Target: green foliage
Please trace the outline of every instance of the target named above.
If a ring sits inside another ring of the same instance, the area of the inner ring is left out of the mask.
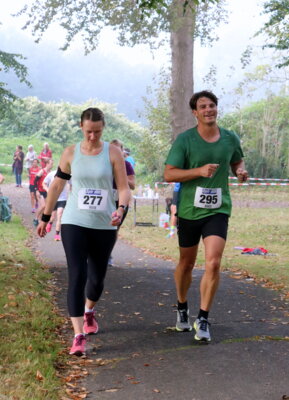
[[[265,23],[263,27],[257,34],[264,33],[269,37],[269,43],[265,44],[264,47],[268,47],[282,52],[283,56],[281,56],[280,61],[277,65],[277,67],[282,68],[289,65],[288,51],[289,49],[289,23],[288,16],[289,4],[289,0],[269,0],[263,4],[264,10],[264,14],[269,15],[269,20]]]
[[[271,96],[266,99],[256,102],[236,112],[225,115],[219,122],[221,126],[234,130],[241,136],[243,148],[245,155],[246,166],[251,176],[260,177],[287,178],[289,171],[289,155],[288,148],[289,142],[288,133],[289,117],[288,113],[289,105],[289,96]]]
[[[18,54],[8,53],[0,50],[0,70],[6,73],[13,69],[20,82],[24,82],[31,87],[31,85],[27,79],[26,80],[27,74],[27,70],[26,66],[19,62],[18,60],[23,60],[25,59],[22,55]],[[11,104],[17,97],[9,90],[4,82],[0,82],[0,119],[4,117],[6,113],[8,113],[10,109]]]
[[[38,154],[40,153],[43,147],[44,139],[40,138],[36,138],[23,135],[20,135],[15,137],[7,136],[1,136],[0,145],[0,152],[1,156],[0,161],[1,164],[7,164],[11,165],[13,161],[13,156],[15,149],[17,145],[22,145],[24,154],[28,151],[28,145],[31,144],[33,145],[36,152]],[[49,144],[52,149],[53,153],[53,158],[56,164],[58,162],[61,154],[63,150],[63,146],[54,142],[48,141]],[[6,175],[12,173],[11,167],[4,168],[0,166],[0,172]]]
[[[56,314],[54,301],[51,291],[51,274],[35,260],[29,248],[28,241],[28,235],[18,216],[13,215],[12,220],[8,223],[0,223],[0,234],[1,238],[0,245],[1,258],[0,269],[0,303],[1,325],[0,344],[1,366],[1,399],[28,399],[41,400],[45,399],[54,400],[62,397],[61,383],[56,374],[55,366],[60,360],[59,354],[63,346],[57,331],[58,326],[62,325],[64,321]],[[43,380],[39,381],[36,376],[38,370],[42,374]]]
[[[30,28],[38,43],[41,39],[43,34],[48,28],[52,22],[57,22],[67,32],[65,42],[61,50],[66,50],[70,45],[71,41],[80,33],[86,54],[97,48],[100,33],[105,26],[110,26],[118,32],[118,40],[121,45],[133,46],[140,43],[147,43],[153,48],[158,48],[163,42],[162,32],[170,33],[173,28],[176,8],[180,2],[169,0],[151,0],[147,1],[139,0],[124,0],[120,1],[112,0],[108,1],[98,0],[87,2],[80,0],[60,0],[56,2],[34,1],[31,6],[25,6],[17,15],[25,14],[28,20],[23,29]],[[183,4],[183,15],[197,11],[198,21],[192,40],[199,36],[202,40],[208,35],[208,42],[215,40],[214,29],[224,18],[223,0],[185,0]]]
[[[83,110],[91,106],[98,107],[105,113],[106,126],[104,133],[104,140],[109,141],[115,139],[119,139],[124,142],[125,147],[129,147],[134,157],[139,158],[139,145],[145,130],[138,124],[130,121],[124,116],[116,112],[115,106],[110,104],[91,100],[81,105],[74,105],[67,103],[40,102],[36,97],[28,97],[28,98],[15,100],[11,114],[0,121],[0,145],[1,163],[11,164],[16,145],[22,145],[25,153],[29,144],[33,144],[36,152],[40,153],[44,141],[48,141],[53,152],[53,157],[57,163],[64,147],[70,144],[76,143],[82,139],[82,133],[79,126],[80,116]]]
[[[136,0],[136,4],[139,5],[140,8],[143,13],[143,15],[147,17],[151,15],[152,10],[154,10],[159,13],[162,8],[168,8],[169,6],[168,2],[167,2],[163,0]],[[183,14],[185,14],[187,10],[188,7],[192,7],[192,5],[198,5],[202,3],[206,3],[207,0],[195,0],[191,1],[187,0],[183,0]],[[208,2],[215,3],[219,2],[218,1],[218,0],[208,0]]]
[[[172,137],[172,132],[170,124],[169,89],[169,74],[162,70],[158,79],[157,80],[157,89],[148,88],[148,93],[149,97],[144,98],[145,109],[143,114],[148,122],[148,130],[144,131],[140,145],[140,160],[143,164],[141,173],[147,177],[148,184],[150,183],[163,180],[164,163],[169,149],[171,145]]]

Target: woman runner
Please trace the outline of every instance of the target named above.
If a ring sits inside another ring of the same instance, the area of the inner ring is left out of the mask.
[[[75,335],[70,353],[79,356],[85,354],[86,334],[98,333],[98,326],[95,316],[94,307],[102,294],[109,256],[116,240],[116,230],[129,203],[130,195],[123,156],[117,147],[101,140],[102,133],[105,125],[103,112],[97,108],[89,108],[82,113],[80,126],[83,132],[83,141],[74,145],[67,147],[62,154],[56,176],[50,187],[42,220],[37,229],[39,236],[44,237],[46,233],[46,227],[56,202],[67,181],[71,178],[72,190],[70,194],[62,217],[61,234],[68,265],[68,309]],[[119,206],[116,210],[113,192],[113,177],[116,182],[119,195]]]

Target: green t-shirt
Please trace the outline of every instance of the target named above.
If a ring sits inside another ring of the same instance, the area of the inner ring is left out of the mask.
[[[196,220],[217,213],[224,213],[230,216],[232,206],[228,183],[230,164],[240,161],[243,157],[243,153],[240,144],[240,138],[233,132],[220,128],[220,137],[218,141],[211,143],[204,140],[199,134],[196,128],[192,128],[180,134],[176,139],[171,148],[165,163],[181,169],[186,169],[197,168],[209,164],[220,164],[212,178],[200,177],[186,182],[182,182],[177,207],[179,217],[191,220]],[[197,187],[203,188],[196,193]],[[205,208],[216,206],[218,208]],[[213,189],[211,192],[208,188]]]

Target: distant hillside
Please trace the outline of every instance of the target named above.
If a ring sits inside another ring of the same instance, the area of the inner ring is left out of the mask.
[[[0,34],[1,51],[20,53],[28,59],[24,63],[28,67],[29,75],[28,79],[34,87],[30,89],[16,79],[13,73],[7,74],[0,71],[0,81],[6,82],[14,93],[20,97],[35,96],[44,101],[64,101],[79,105],[92,98],[117,105],[117,111],[124,114],[131,120],[140,121],[138,112],[143,109],[142,97],[146,94],[146,87],[152,84],[152,77],[157,71],[150,66],[132,67],[119,58],[101,54],[96,51],[87,56],[75,51],[64,52],[57,49],[55,44],[35,44],[32,39],[27,37],[24,33],[16,36],[10,31],[2,28]]]

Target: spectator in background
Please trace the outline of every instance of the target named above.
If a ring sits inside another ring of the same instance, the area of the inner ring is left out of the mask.
[[[24,154],[22,150],[22,146],[18,145],[17,147],[16,145],[16,150],[13,157],[13,166],[12,164],[13,171],[15,175],[16,181],[16,187],[22,187],[22,176],[23,168]]]
[[[27,170],[28,174],[29,172],[29,170],[32,166],[34,160],[37,159],[37,155],[36,152],[35,152],[32,144],[31,143],[28,147],[28,152],[26,153],[25,162],[25,166]]]
[[[44,145],[42,150],[38,157],[38,159],[40,159],[42,169],[43,168],[45,168],[48,161],[52,159],[52,152],[49,147],[49,143],[48,145],[47,141]]]
[[[136,163],[134,159],[130,154],[130,150],[129,148],[125,148],[123,152],[124,154],[125,160],[129,162],[133,168],[134,170]]]

